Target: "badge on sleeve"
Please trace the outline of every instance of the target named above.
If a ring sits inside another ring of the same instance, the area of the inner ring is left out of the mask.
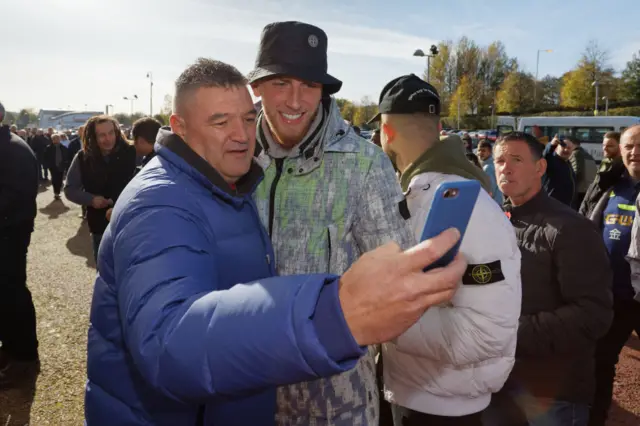
[[[494,262],[483,264],[469,264],[463,276],[462,284],[466,285],[485,285],[494,283],[505,280],[502,270],[500,260]]]

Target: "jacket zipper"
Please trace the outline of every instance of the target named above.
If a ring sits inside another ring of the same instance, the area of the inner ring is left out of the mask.
[[[275,160],[276,164],[276,175],[273,181],[270,189],[269,210],[269,237],[272,238],[273,232],[273,227],[275,212],[275,201],[277,186],[281,176],[283,168],[284,161],[283,157]]]
[[[328,249],[327,273],[330,273],[331,271],[331,258],[332,250],[331,237],[331,233],[329,228],[327,228]]]

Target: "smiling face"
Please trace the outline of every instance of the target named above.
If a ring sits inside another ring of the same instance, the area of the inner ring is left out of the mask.
[[[242,85],[228,88],[220,87],[206,87],[198,88],[189,98],[189,102],[185,102],[180,114],[171,115],[171,126],[173,131],[182,137],[187,144],[219,173],[227,183],[234,183],[249,171],[255,149],[256,125],[256,112],[248,90]]]
[[[625,166],[632,177],[636,179],[640,179],[640,126],[637,126],[626,131],[621,138],[620,143],[620,152]]]
[[[275,139],[286,148],[291,148],[302,141],[312,124],[322,97],[322,85],[287,77],[276,77],[256,82],[253,86],[254,95],[261,97],[263,110],[272,133]]]

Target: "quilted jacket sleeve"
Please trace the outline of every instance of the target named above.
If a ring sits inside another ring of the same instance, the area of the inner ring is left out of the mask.
[[[217,396],[238,395],[272,386],[299,382],[339,373],[352,368],[364,351],[351,338],[339,308],[336,277],[325,275],[274,277],[258,282],[236,285],[228,290],[214,291],[217,272],[212,265],[206,233],[198,218],[179,208],[165,206],[141,209],[131,214],[114,236],[114,260],[121,325],[128,350],[136,366],[146,381],[164,394],[181,401],[202,400]],[[319,315],[329,324],[334,317],[332,336],[347,343],[333,353],[341,353],[338,360],[331,356],[314,321]]]
[[[521,304],[520,252],[517,246],[515,234],[506,216],[486,192],[482,189],[473,212],[460,249],[470,263],[464,279],[450,303],[429,308],[418,322],[396,340],[397,351],[452,366],[464,366],[499,357],[514,357],[518,324]],[[432,182],[428,189],[411,187],[413,197],[410,201],[415,237],[421,234],[432,200],[433,192],[442,180]],[[492,270],[485,285],[472,280],[475,267]],[[505,379],[510,371],[504,371]]]

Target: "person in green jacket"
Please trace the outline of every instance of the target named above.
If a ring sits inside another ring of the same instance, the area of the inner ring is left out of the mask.
[[[332,95],[340,90],[342,82],[327,73],[327,35],[320,28],[300,22],[276,22],[266,26],[263,31],[255,69],[248,76],[254,95],[261,98],[261,108],[257,121],[258,161],[265,169],[265,177],[254,196],[262,220],[270,235],[275,253],[275,265],[279,274],[322,273],[342,274],[364,253],[392,240],[405,249],[416,242],[403,214],[407,215],[406,203],[390,161],[380,148],[361,137],[344,120]],[[362,357],[354,369],[327,379],[281,387],[277,397],[277,423],[289,425],[332,425],[336,426],[377,425],[379,418],[379,401],[374,358],[376,350],[372,347],[367,356]]]

